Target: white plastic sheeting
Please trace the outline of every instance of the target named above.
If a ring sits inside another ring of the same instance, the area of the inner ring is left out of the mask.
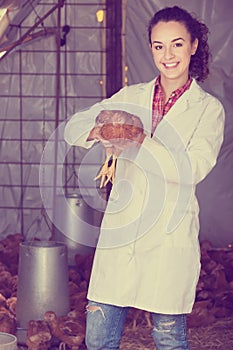
[[[57,49],[55,35],[49,35],[20,47],[14,52],[4,57],[0,62],[0,133],[1,137],[0,150],[0,233],[2,237],[17,232],[22,232],[27,239],[32,239],[36,237],[45,239],[51,235],[51,223],[47,218],[46,213],[43,209],[39,185],[39,166],[44,146],[55,128],[57,113],[57,107],[56,90],[58,82],[57,71]],[[97,102],[103,97],[102,72],[102,34],[102,24],[97,21],[96,12],[104,7],[104,1],[92,0],[87,2],[83,0],[68,0],[61,10],[61,37],[63,33],[63,25],[70,25],[70,31],[66,37],[66,44],[60,47],[60,62],[59,123],[79,109]],[[27,31],[40,18],[50,11],[59,2],[55,0],[47,0],[40,3],[23,22],[18,32],[17,39]],[[56,9],[36,30],[47,29],[56,29],[58,21],[58,13]],[[67,179],[73,170],[72,161],[76,163],[80,153],[78,149],[75,154],[70,154],[67,166]]]
[[[34,237],[45,238],[51,234],[44,215],[39,186],[39,165],[43,149],[46,141],[54,130],[56,102],[55,90],[56,84],[56,48],[54,35],[23,47],[21,52],[16,51],[0,62],[0,133],[1,137],[0,150],[0,236],[21,231],[29,239]],[[233,141],[232,92],[232,84],[233,64],[232,60],[233,34],[232,24],[233,4],[232,0],[199,0],[195,1],[177,0],[127,0],[126,13],[126,61],[129,68],[128,72],[129,84],[151,80],[157,73],[153,63],[148,45],[147,32],[147,24],[154,12],[165,6],[180,5],[195,13],[208,24],[211,32],[210,41],[213,57],[210,76],[204,87],[222,101],[226,110],[225,140],[219,158],[218,164],[208,177],[198,187],[198,195],[201,207],[201,239],[208,238],[217,246],[224,246],[233,240],[233,188],[232,184],[233,162],[232,145]],[[89,1],[73,0],[66,2],[62,12],[62,25],[68,24],[71,28],[66,45],[61,48],[61,88],[59,121],[62,121],[80,109],[90,105],[102,98],[102,43],[102,32],[96,20],[96,11],[103,8],[103,2],[95,0]],[[51,0],[37,6],[37,15],[41,15],[55,2]],[[43,24],[49,27],[56,27],[57,20],[55,12]],[[70,156],[67,166],[68,176],[73,170],[72,161],[77,159],[77,154]],[[36,14],[32,13],[22,25],[26,27],[34,24]]]

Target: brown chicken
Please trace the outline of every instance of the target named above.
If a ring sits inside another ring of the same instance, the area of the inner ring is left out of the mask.
[[[0,331],[2,332],[6,332],[11,334],[15,334],[16,330],[16,320],[14,312],[10,309],[8,305],[8,300],[10,299],[5,298],[5,296],[0,293]]]
[[[28,346],[28,350],[46,350],[50,348],[51,347],[51,343],[52,337],[48,324],[43,320],[37,320],[39,321],[34,320],[30,320],[28,323],[27,335],[26,344]]]
[[[5,307],[6,305],[6,300],[7,300],[3,294],[1,292],[0,295],[0,307],[3,306]]]
[[[15,318],[16,316],[16,309],[17,301],[17,297],[11,296],[13,297],[11,297],[6,300],[6,304],[8,309]]]
[[[129,312],[127,318],[128,316],[128,320],[131,324],[132,321],[132,331],[137,331],[138,325],[140,325],[144,324],[148,327],[150,328],[153,327],[151,319],[151,313],[140,309],[137,309],[132,307]]]
[[[0,311],[0,332],[10,333],[11,334],[15,334],[16,332],[16,320],[10,313],[6,308],[5,310],[2,306],[2,308]]]
[[[71,310],[68,314],[68,316],[74,317],[73,315],[77,314],[75,313],[84,314],[85,312],[86,307],[87,303],[87,290],[86,290],[74,294],[70,296],[70,300]]]
[[[71,350],[78,350],[83,341],[85,337],[85,326],[82,320],[71,317],[66,316],[62,317],[58,317],[53,311],[46,311],[44,318],[48,324],[50,328],[52,335],[61,341],[59,349],[65,349],[67,344]]]
[[[124,111],[118,110],[102,110],[96,118],[94,128],[90,132],[90,133],[86,141],[90,141],[95,139],[101,142],[105,149],[106,156],[105,161],[99,173],[94,180],[101,179],[100,184],[100,188],[107,185],[109,182],[114,183],[115,176],[116,160],[123,150],[129,147],[134,142],[138,142],[144,133],[143,125],[139,117]]]
[[[2,240],[0,242],[0,261],[4,263],[7,267],[9,272],[13,275],[17,274],[18,270],[19,247],[20,244],[23,240],[23,236],[20,234],[16,234],[12,235],[9,235]]]

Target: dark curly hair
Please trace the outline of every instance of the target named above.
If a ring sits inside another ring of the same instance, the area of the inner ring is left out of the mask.
[[[150,45],[151,45],[151,33],[154,26],[159,22],[165,22],[174,21],[183,23],[191,36],[191,42],[192,44],[197,37],[198,41],[198,47],[195,54],[191,56],[191,59],[189,69],[189,74],[198,81],[204,81],[207,77],[209,73],[209,64],[210,52],[208,42],[208,38],[209,30],[207,26],[203,23],[199,21],[187,11],[177,6],[172,7],[167,7],[155,13],[149,23],[148,28],[148,33]]]

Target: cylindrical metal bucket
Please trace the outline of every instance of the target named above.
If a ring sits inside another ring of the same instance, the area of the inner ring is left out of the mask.
[[[17,350],[17,338],[12,334],[1,332],[0,333],[0,350]]]
[[[68,260],[71,266],[74,262],[74,256],[78,253],[84,255],[91,253],[95,247],[98,239],[101,220],[103,215],[103,211],[98,211],[92,204],[93,198],[90,196],[84,198],[78,194],[72,193],[65,196],[57,196],[56,202],[55,221],[54,223],[56,227],[53,238],[54,240],[63,242],[66,244],[68,251]]]
[[[21,243],[19,254],[18,281],[17,300],[16,317],[19,330],[27,329],[28,321],[32,319],[35,320],[39,320],[44,318],[44,313],[49,310],[53,311],[59,316],[65,315],[70,309],[69,297],[68,276],[67,247],[63,243],[51,241],[32,241]]]
[[[0,350],[17,350],[17,338],[13,335],[8,333],[0,332]]]

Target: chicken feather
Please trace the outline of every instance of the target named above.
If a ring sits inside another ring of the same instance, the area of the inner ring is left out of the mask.
[[[90,132],[87,141],[96,140],[101,142],[105,149],[105,155],[106,157],[104,163],[101,168],[100,171],[94,179],[95,180],[100,179],[100,188],[105,187],[109,182],[114,183],[117,157],[121,154],[122,151],[132,145],[133,142],[138,142],[144,133],[143,125],[139,117],[124,111],[118,110],[102,110],[98,115],[95,121],[95,125]]]
[[[58,317],[53,311],[47,311],[44,316],[45,321],[47,322],[50,328],[52,335],[61,341],[61,346],[65,347],[65,343],[73,350],[78,350],[83,341],[85,337],[85,326],[79,318],[75,319],[71,317],[66,316],[62,317]]]

